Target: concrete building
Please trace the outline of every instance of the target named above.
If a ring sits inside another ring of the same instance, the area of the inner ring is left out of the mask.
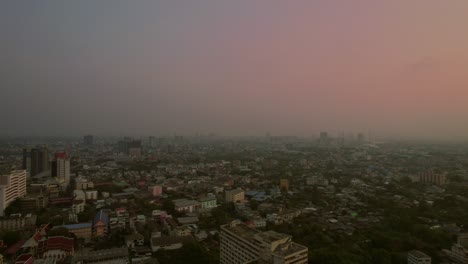
[[[154,186],[150,187],[150,189],[151,192],[153,197],[158,197],[162,196],[163,192],[163,190],[162,186]]]
[[[26,170],[16,170],[6,174],[0,175],[0,216],[4,216],[4,211],[15,199],[23,197],[26,195],[26,177],[27,173]]]
[[[28,147],[23,149],[23,169],[27,171],[28,176],[34,176],[41,173],[49,170],[49,156],[47,147],[43,146],[41,147]]]
[[[251,263],[258,261],[255,263],[263,263],[286,264],[292,263],[299,264],[303,264],[308,263],[308,248],[293,242],[290,235],[278,233],[273,231],[260,232],[260,231],[253,229],[238,221],[234,221],[229,224],[221,226],[220,241],[221,239],[220,254],[220,264]]]
[[[94,139],[93,135],[86,135],[83,137],[83,141],[84,145],[93,145],[94,143]]]
[[[438,173],[431,170],[428,171],[424,172],[423,172],[419,174],[419,182],[421,183],[425,183],[437,185],[445,185],[446,183],[446,175],[444,174]]]
[[[175,199],[177,200],[173,200],[174,206],[176,211],[181,212],[189,213],[197,211],[200,207],[200,202],[196,201],[197,200],[179,199]]]
[[[30,229],[35,228],[35,225],[37,217],[36,215],[29,214],[23,217],[20,213],[19,215],[11,215],[10,217],[6,218],[0,218],[0,230],[17,230]]]
[[[62,189],[66,189],[70,182],[70,160],[66,152],[58,152],[55,154],[55,158],[53,162],[52,160],[51,176],[57,179],[57,181],[61,187]]]
[[[217,201],[216,196],[212,195],[204,198],[200,199],[201,207],[203,209],[209,209],[217,207]]]
[[[240,189],[235,189],[233,190],[226,190],[225,193],[225,198],[226,202],[242,203],[244,200],[244,191]]]
[[[96,201],[98,198],[98,191],[96,190],[86,190],[85,192],[86,200]]]
[[[449,256],[453,260],[457,263],[468,263],[468,233],[463,233],[458,235],[458,238],[457,243],[452,246]]]
[[[431,257],[424,253],[420,251],[416,250],[411,250],[413,251],[408,252],[408,264],[431,264]]]
[[[73,198],[72,211],[77,214],[83,212],[84,212],[86,204],[86,196],[84,191],[82,190],[74,190],[73,193]]]
[[[112,248],[110,249],[106,249],[94,251],[82,252],[77,253],[73,259],[73,263],[78,264],[111,264],[109,263],[116,264],[126,264],[130,263],[129,260],[129,253],[127,248]]]

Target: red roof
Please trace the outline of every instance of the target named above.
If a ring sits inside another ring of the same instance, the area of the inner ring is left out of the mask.
[[[28,261],[32,258],[33,258],[33,255],[29,254],[23,254],[19,256],[15,261],[15,263],[24,263]]]
[[[49,237],[48,239],[40,241],[38,245],[38,253],[42,253],[46,252],[50,250],[61,250],[65,251],[70,252],[73,250],[74,244],[74,240],[73,238],[69,238],[62,236],[52,236],[54,237]]]
[[[5,254],[11,255],[16,254],[17,251],[23,246],[26,241],[27,240],[21,240],[19,241],[6,249],[5,252]]]
[[[65,152],[56,152],[55,154],[55,158],[58,159],[67,159],[67,153]]]

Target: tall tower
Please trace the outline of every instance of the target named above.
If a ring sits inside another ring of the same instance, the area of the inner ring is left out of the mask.
[[[49,156],[47,147],[43,146],[39,147],[28,147],[23,149],[23,169],[27,171],[28,176],[34,176],[45,171],[49,170]]]
[[[70,181],[70,160],[66,152],[57,152],[55,155],[55,159],[52,163],[52,177],[56,177],[58,179],[57,180],[64,189],[69,185]]]
[[[83,139],[84,145],[93,145],[94,143],[94,139],[93,135],[85,135]]]

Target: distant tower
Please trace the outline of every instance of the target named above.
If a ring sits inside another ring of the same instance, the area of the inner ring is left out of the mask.
[[[43,146],[39,147],[28,147],[23,149],[23,169],[27,171],[28,176],[34,176],[45,171],[49,170],[49,156],[47,147]]]
[[[94,139],[93,135],[85,135],[83,139],[84,143],[84,145],[93,145],[94,143]]]
[[[154,148],[156,144],[156,141],[154,136],[150,136],[149,139],[149,146],[152,148]]]

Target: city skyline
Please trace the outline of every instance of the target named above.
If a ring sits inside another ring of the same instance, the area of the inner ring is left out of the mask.
[[[291,3],[280,1],[202,1],[194,2],[184,1],[155,1],[136,4],[123,1],[86,1],[62,3],[43,1],[36,3],[13,1],[1,4],[0,17],[0,54],[3,62],[0,67],[0,111],[3,124],[0,136],[93,135],[164,135],[181,134],[264,135],[267,131],[274,135],[316,136],[320,131],[366,133],[370,131],[382,137],[449,139],[468,139],[468,123],[464,122],[468,112],[468,56],[467,1],[393,1],[384,3],[367,0],[344,3],[336,1],[298,1]]]

